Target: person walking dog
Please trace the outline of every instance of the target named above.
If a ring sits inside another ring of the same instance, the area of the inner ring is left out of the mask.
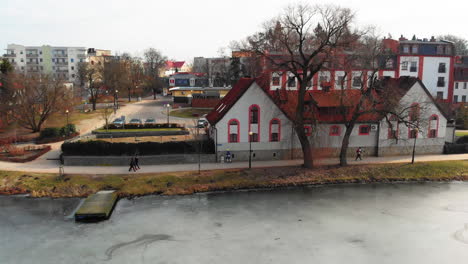
[[[358,159],[358,157],[361,161],[362,159],[362,153],[363,151],[361,147],[359,147],[356,151],[356,157],[355,161],[359,160]]]

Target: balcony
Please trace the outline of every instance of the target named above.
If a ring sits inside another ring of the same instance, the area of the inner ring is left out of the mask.
[[[53,56],[55,58],[64,58],[68,57],[68,54],[66,53],[63,54],[59,53],[54,53]]]
[[[60,66],[68,66],[68,61],[64,61],[66,62],[55,62],[55,65]]]
[[[77,54],[77,58],[86,58],[86,55],[84,54]]]
[[[26,57],[29,58],[37,58],[39,56],[36,52],[36,54],[30,53],[31,54],[26,54]]]
[[[68,73],[68,69],[56,69],[56,72],[63,72]]]
[[[40,63],[37,61],[27,61],[26,64],[29,65],[37,65]]]
[[[26,70],[29,72],[39,72],[39,69],[35,68],[30,68]]]
[[[10,54],[12,53],[8,54],[5,54],[2,56],[7,57],[16,57],[16,54]]]

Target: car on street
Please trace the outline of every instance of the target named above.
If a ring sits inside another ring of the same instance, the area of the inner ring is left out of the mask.
[[[200,128],[204,128],[208,126],[208,122],[206,118],[200,118],[197,123],[197,127]]]
[[[116,118],[118,119],[115,119],[112,123],[115,127],[120,128],[124,126],[124,121],[120,118]]]
[[[141,119],[135,118],[133,120],[132,118],[128,124],[133,125],[137,125],[138,127],[143,125],[143,121],[142,123]]]
[[[145,120],[145,125],[152,125],[156,124],[156,120],[153,118],[149,118]]]

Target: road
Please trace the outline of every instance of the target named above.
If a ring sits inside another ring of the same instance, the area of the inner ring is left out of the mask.
[[[155,118],[157,122],[165,122],[167,119],[167,111],[164,105],[171,102],[171,98],[167,97],[159,97],[156,101],[149,97],[139,102],[127,105],[118,110],[115,116],[113,115],[111,119],[124,115],[127,119],[136,118],[144,119],[149,118]],[[51,143],[52,150],[34,161],[26,163],[13,163],[0,161],[0,170],[36,172],[57,173],[59,169],[59,163],[60,147],[63,142]],[[72,166],[65,166],[65,173],[76,174],[128,174],[128,167],[106,167]],[[179,171],[198,171],[198,164],[178,164],[177,166],[171,165],[159,165],[145,166],[136,173],[164,172]],[[395,157],[368,157],[363,161],[350,161],[350,164],[367,164],[384,163],[409,162],[412,158],[408,156],[399,156]],[[91,135],[91,131],[103,126],[105,122],[102,118],[95,118],[82,121],[77,127],[83,137]],[[468,160],[468,154],[460,154],[458,155],[433,155],[417,156],[416,161],[460,160]],[[284,160],[282,161],[253,161],[253,167],[263,167],[290,166],[302,164],[302,160]],[[222,163],[208,163],[200,165],[202,170],[237,168],[244,168],[248,167],[248,162],[235,162],[230,164]],[[187,127],[193,127],[197,119],[187,119],[174,117],[170,117],[170,123],[176,123],[183,124]],[[318,160],[316,163],[325,165],[334,164],[338,164],[338,160],[333,158],[329,159]]]

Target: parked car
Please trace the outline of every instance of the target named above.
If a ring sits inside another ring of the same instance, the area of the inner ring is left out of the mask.
[[[133,125],[137,125],[138,127],[143,125],[143,121],[142,123],[141,119],[134,118],[133,120],[132,118],[128,124]]]
[[[148,118],[147,120],[146,118],[145,125],[152,125],[156,124],[156,120],[152,118]]]
[[[119,128],[121,127],[124,127],[124,121],[122,119],[118,118],[116,119],[111,123],[116,127]]]
[[[200,118],[197,123],[197,127],[200,128],[204,128],[208,126],[208,122],[206,118]]]

